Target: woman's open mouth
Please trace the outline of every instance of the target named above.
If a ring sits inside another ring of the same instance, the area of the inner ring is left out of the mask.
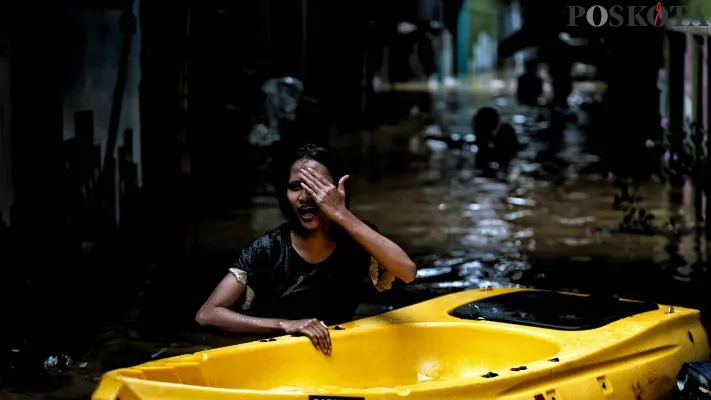
[[[309,206],[311,207],[303,207],[299,209],[299,214],[301,219],[305,222],[310,222],[314,220],[317,215],[318,211],[319,211],[317,207],[313,206]]]

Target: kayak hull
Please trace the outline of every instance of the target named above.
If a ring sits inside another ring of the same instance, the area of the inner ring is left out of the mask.
[[[682,363],[710,358],[708,341],[697,310],[657,305],[641,309],[633,302],[622,304],[644,310],[595,327],[570,325],[553,310],[534,318],[524,312],[514,313],[513,323],[485,312],[504,308],[506,304],[486,301],[512,295],[544,292],[517,289],[467,290],[375,316],[330,328],[333,347],[331,356],[320,354],[305,337],[280,337],[159,360],[106,373],[92,397],[97,400],[172,399],[402,399],[500,399],[555,400],[578,399],[654,399],[666,397],[674,387]],[[461,313],[463,306],[473,304],[479,314]],[[588,297],[570,294],[572,301]],[[554,326],[545,322],[562,320]]]

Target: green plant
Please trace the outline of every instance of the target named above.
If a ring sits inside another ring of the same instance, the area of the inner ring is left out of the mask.
[[[704,178],[707,173],[708,156],[701,145],[706,134],[695,122],[686,121],[681,130],[681,134],[674,136],[668,132],[658,141],[647,140],[646,146],[663,160],[661,167],[656,175],[661,182],[669,184],[673,187],[682,187],[688,179],[699,189],[704,189],[708,179]],[[638,203],[643,198],[637,195],[637,188],[632,178],[626,177],[617,177],[614,182],[619,191],[614,197],[613,208],[622,211],[621,220],[619,227],[619,232],[642,234],[664,234],[672,232],[677,232],[680,228],[671,217],[663,226],[654,224],[655,216]]]

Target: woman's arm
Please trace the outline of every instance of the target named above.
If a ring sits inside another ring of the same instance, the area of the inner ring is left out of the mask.
[[[270,231],[256,239],[242,249],[229,273],[225,276],[202,306],[196,316],[196,320],[199,324],[213,326],[230,332],[241,333],[265,333],[277,331],[280,329],[278,320],[255,318],[229,310],[247,290],[246,304],[247,308],[255,294],[248,285],[254,285],[250,281],[262,275],[264,270],[271,264],[271,251],[278,243],[273,231]]]
[[[239,333],[265,333],[276,332],[282,330],[281,325],[282,320],[251,317],[246,315],[235,312],[229,309],[240,297],[246,289],[245,285],[237,280],[231,273],[228,273],[217,286],[199,310],[196,316],[196,322],[203,326],[213,326],[230,332]]]
[[[350,177],[347,175],[339,179],[338,188],[311,168],[301,169],[302,186],[315,200],[320,210],[330,219],[339,225],[346,231],[384,268],[398,278],[407,283],[412,282],[416,276],[416,265],[399,246],[367,225],[350,212],[345,205],[345,181]]]
[[[306,336],[311,340],[315,347],[325,354],[330,354],[331,350],[330,335],[327,328],[322,322],[315,319],[295,320],[274,319],[253,317],[238,313],[228,309],[240,298],[247,286],[235,278],[232,273],[228,273],[218,285],[197,313],[195,320],[202,326],[213,326],[229,332],[238,333],[263,333],[282,332],[288,334],[300,333]]]
[[[388,271],[404,282],[408,283],[413,281],[416,276],[416,265],[402,249],[395,243],[386,237],[377,232],[358,218],[348,210],[345,210],[333,220],[337,223],[374,258]]]

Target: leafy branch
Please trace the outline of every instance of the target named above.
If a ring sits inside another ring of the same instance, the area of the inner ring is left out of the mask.
[[[686,121],[682,130],[683,134],[675,137],[667,133],[662,140],[657,141],[647,140],[646,145],[648,149],[655,152],[663,161],[658,176],[663,183],[668,183],[675,187],[682,187],[688,178],[698,187],[708,184],[705,178],[708,156],[704,151],[701,139],[705,137],[705,132],[694,122]],[[650,235],[673,233],[679,233],[681,228],[672,216],[663,227],[654,224],[655,216],[646,209],[638,204],[642,197],[636,194],[637,188],[632,179],[617,177],[614,184],[620,192],[614,196],[613,206],[615,210],[623,211],[622,220],[619,225],[619,232]]]

